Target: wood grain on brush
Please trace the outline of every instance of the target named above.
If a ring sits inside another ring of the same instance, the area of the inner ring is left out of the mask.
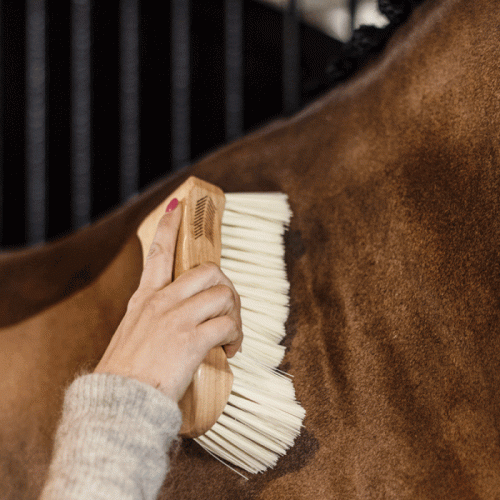
[[[174,266],[174,280],[186,271],[206,262],[213,262],[220,266],[221,244],[221,221],[225,203],[224,192],[218,187],[191,176],[187,181],[178,188],[169,198],[152,212],[139,228],[138,233],[143,249],[145,259],[155,234],[159,219],[164,215],[166,206],[172,199],[178,198],[182,211],[182,218],[177,241]],[[233,375],[230,369],[224,349],[216,346],[208,354],[195,374],[191,383],[179,404],[183,417],[183,423],[180,432],[182,436],[193,438],[203,434],[213,426],[223,411],[229,397],[233,382]]]

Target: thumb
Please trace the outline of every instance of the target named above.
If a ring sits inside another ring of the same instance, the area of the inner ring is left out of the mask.
[[[159,290],[171,283],[172,279],[175,249],[182,215],[182,211],[176,198],[169,203],[167,211],[160,220],[158,224],[157,231],[155,235],[149,251],[141,278],[139,288],[145,288]]]

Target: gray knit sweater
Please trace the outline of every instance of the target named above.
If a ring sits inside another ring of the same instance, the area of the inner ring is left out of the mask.
[[[56,435],[53,456],[47,481],[40,500],[110,500],[155,499],[169,469],[168,452],[181,427],[181,414],[177,404],[155,388],[141,382],[116,375],[102,374],[90,374],[77,378],[66,391],[62,417]]]

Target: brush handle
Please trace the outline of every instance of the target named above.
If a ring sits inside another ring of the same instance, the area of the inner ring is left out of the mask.
[[[177,242],[174,267],[174,279],[186,271],[204,262],[210,261],[220,265],[221,245],[221,221],[225,203],[224,193],[219,188],[194,177],[190,177],[181,187],[172,194],[171,198],[176,197],[182,206],[182,219]],[[213,426],[223,411],[231,391],[233,378],[224,349],[216,346],[208,354],[194,375],[191,383],[179,404],[183,417],[183,422],[180,432],[182,436],[193,438],[202,435]]]
[[[181,224],[177,241],[174,265],[174,279],[187,270],[209,260],[220,265],[221,243],[221,220],[225,204],[225,195],[218,187],[191,176],[143,221],[138,229],[137,234],[142,248],[144,264],[157,229],[158,223],[172,198],[178,198],[183,211]],[[192,381],[179,405],[183,416],[183,424],[180,432],[182,436],[194,438],[200,436],[210,429],[222,413],[229,397],[233,382],[233,375],[230,369],[224,349],[219,346],[210,351],[193,377]]]

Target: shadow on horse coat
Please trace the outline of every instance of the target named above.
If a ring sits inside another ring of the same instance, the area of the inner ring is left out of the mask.
[[[1,310],[0,351],[0,497],[7,499],[35,499],[44,481],[64,388],[82,367],[92,367],[102,355],[140,278],[142,257],[135,231],[142,219],[191,173],[221,186],[225,191],[282,190],[289,194],[294,216],[288,237],[287,256],[291,286],[291,313],[288,323],[286,367],[293,374],[297,395],[307,412],[303,435],[275,469],[244,481],[187,440],[172,449],[172,468],[160,495],[161,499],[388,499],[491,499],[500,497],[500,147],[498,138],[500,127],[500,10],[494,0],[447,0],[424,3],[394,35],[379,58],[298,116],[274,124],[212,154],[176,177],[169,177],[96,224],[50,245],[0,255]]]

